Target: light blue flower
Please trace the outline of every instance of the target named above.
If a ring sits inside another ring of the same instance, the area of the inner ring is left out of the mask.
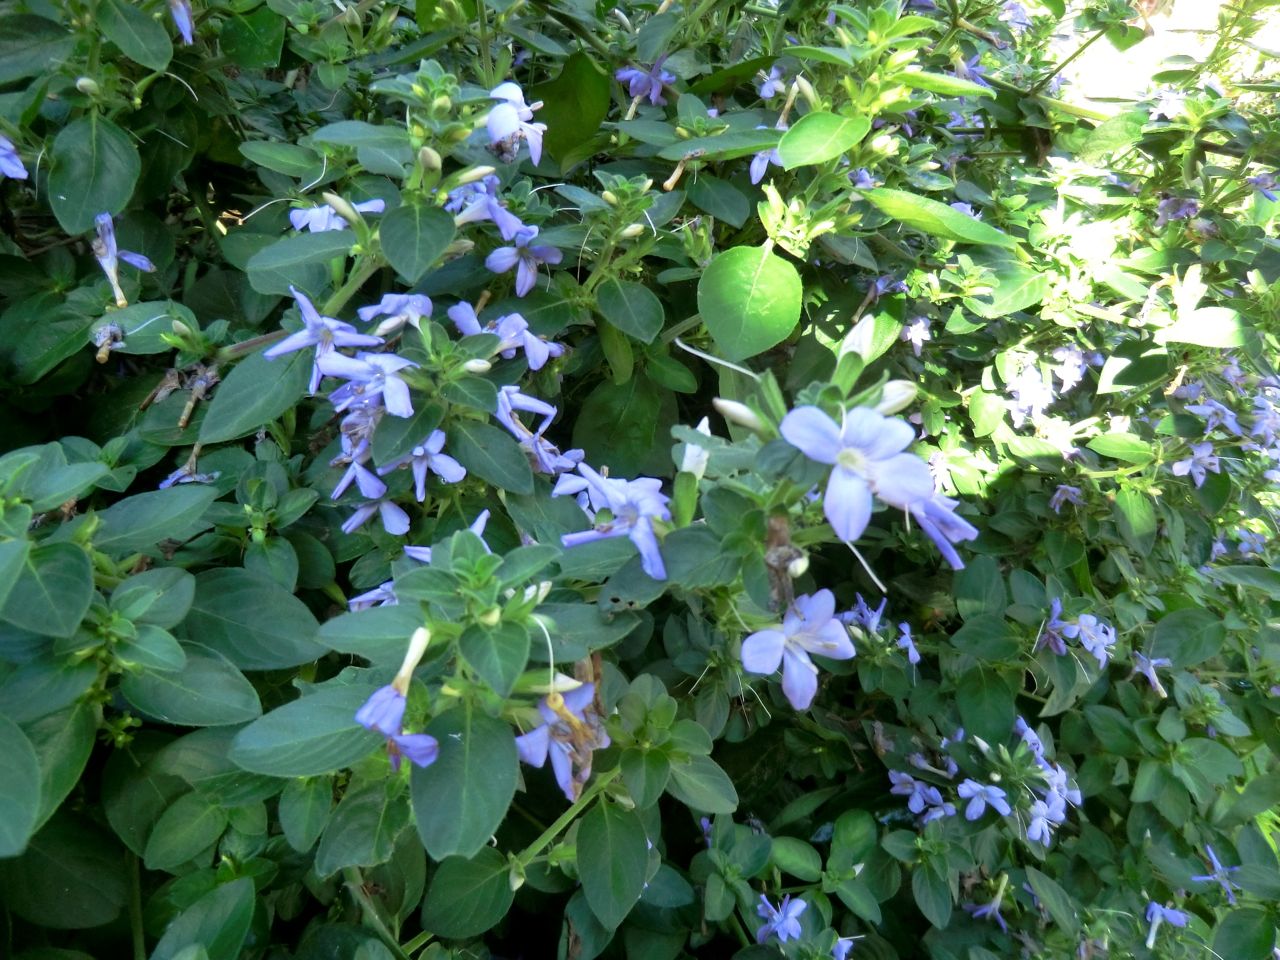
[[[329,398],[338,412],[343,412],[356,403],[365,402],[380,395],[388,413],[398,417],[406,418],[414,415],[409,387],[398,374],[405,369],[419,366],[412,361],[394,354],[359,352],[354,358],[330,351],[317,359],[317,364],[323,374],[344,379],[348,382],[331,393]]]
[[[633,66],[621,68],[615,74],[615,79],[628,85],[628,92],[632,98],[648,98],[653,106],[663,106],[668,101],[662,96],[664,86],[674,83],[677,77],[662,67],[668,55],[664,54],[648,70]]]
[[[761,894],[757,913],[767,921],[757,930],[756,938],[758,943],[763,943],[771,936],[776,936],[780,943],[801,937],[802,932],[799,919],[809,905],[801,899],[792,900],[790,895],[785,895],[778,907],[774,907],[765,895]]]
[[[513,246],[497,248],[486,257],[485,266],[492,272],[500,274],[516,269],[515,290],[517,297],[525,297],[537,283],[539,264],[559,264],[563,256],[562,251],[553,246],[533,243],[539,232],[536,226],[525,226],[516,232]]]
[[[376,346],[383,342],[381,337],[359,333],[351,324],[332,318],[321,316],[305,294],[291,286],[290,291],[294,298],[304,324],[303,329],[290,335],[264,352],[264,358],[271,360],[292,352],[314,346],[315,354],[308,392],[314,396],[323,374],[319,362],[340,347]]]
[[[1081,488],[1064,484],[1059,484],[1049,501],[1049,506],[1057,515],[1065,504],[1080,506],[1084,505]]]
[[[1211,442],[1191,444],[1191,456],[1171,464],[1171,470],[1175,476],[1185,476],[1190,474],[1196,488],[1200,488],[1206,480],[1206,471],[1220,473],[1219,458],[1213,454],[1214,447]]]
[[[1205,845],[1206,854],[1213,868],[1213,872],[1205,875],[1194,876],[1190,879],[1196,882],[1215,882],[1222,888],[1230,905],[1235,907],[1236,901],[1233,891],[1239,887],[1229,879],[1229,875],[1239,870],[1238,866],[1227,867],[1222,864],[1211,846]]]
[[[347,222],[330,204],[321,204],[316,206],[292,209],[289,214],[290,221],[295,230],[317,233],[344,230],[350,226]],[[369,201],[353,204],[353,209],[360,213],[382,213],[385,209],[385,200],[375,199]]]
[[[779,629],[765,629],[751,634],[742,643],[741,658],[745,671],[766,675],[783,668],[782,690],[794,709],[804,710],[809,707],[817,691],[817,668],[810,658],[809,653],[839,660],[855,657],[855,650],[845,627],[834,617],[835,600],[831,590],[823,589],[813,594],[797,597],[785,616]]]
[[[192,45],[194,41],[193,13],[189,0],[169,0],[169,5],[172,18],[185,45]]]
[[[15,146],[11,140],[0,133],[0,174],[11,179],[27,179],[28,172],[23,164]]]
[[[550,694],[540,702],[538,708],[544,723],[515,739],[520,760],[540,769],[550,759],[555,778],[566,798],[571,802],[578,800],[583,785],[590,776],[592,752],[610,746],[610,739],[593,708],[595,689],[594,684],[586,683],[564,694]]]
[[[406,465],[410,466],[415,485],[415,497],[420,502],[424,502],[426,497],[426,480],[429,473],[434,473],[445,483],[456,483],[465,478],[467,471],[455,458],[442,453],[446,438],[445,431],[437,429],[422,443],[415,446],[409,453],[378,468],[378,474],[384,476],[394,470]]]
[[[562,535],[561,542],[567,548],[603,539],[624,536],[631,540],[639,552],[644,572],[656,580],[665,580],[666,570],[653,524],[653,520],[670,521],[671,517],[667,505],[669,498],[661,493],[661,479],[642,477],[630,480],[606,478],[584,463],[577,463],[578,476],[562,474],[553,490],[552,496],[586,494],[593,510],[587,512],[593,524],[588,530]]]
[[[957,789],[959,797],[970,800],[965,811],[966,820],[973,821],[981,818],[989,805],[1004,817],[1011,813],[1011,808],[1005,798],[1006,794],[1004,790],[993,785],[984,785],[970,778],[962,782]]]

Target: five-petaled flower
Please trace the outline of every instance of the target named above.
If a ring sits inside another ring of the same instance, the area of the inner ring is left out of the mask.
[[[398,332],[407,324],[419,330],[420,320],[431,317],[432,303],[427,296],[419,294],[401,294],[389,293],[384,295],[378,304],[359,308],[357,313],[361,321],[369,322],[380,316],[387,317],[371,332],[378,337],[386,337]]]
[[[381,337],[359,333],[351,324],[332,318],[321,316],[307,296],[292,286],[290,290],[295,300],[305,328],[290,335],[264,352],[263,356],[269,360],[313,345],[316,349],[308,392],[314,395],[319,385],[322,375],[320,361],[340,347],[374,346],[383,342]]]
[[[782,664],[783,672],[782,688],[788,700],[796,710],[806,710],[817,692],[817,668],[810,658],[810,653],[838,660],[851,659],[855,654],[855,649],[843,624],[834,617],[835,600],[831,590],[823,589],[813,594],[797,597],[785,616],[780,627],[756,631],[742,642],[741,660],[748,673],[773,674]]]
[[[376,396],[381,396],[387,412],[395,416],[405,418],[412,416],[413,412],[409,387],[398,374],[404,369],[418,366],[414,362],[393,354],[360,352],[353,358],[331,351],[318,359],[317,364],[324,374],[342,378],[349,381],[330,394],[330,400],[337,411],[342,412],[354,404],[367,401]]]
[[[488,220],[496,225],[503,240],[510,241],[523,226],[519,218],[512,214],[501,201],[498,194],[500,182],[496,175],[490,174],[477,183],[465,184],[450,192],[448,201],[443,209],[455,214],[454,220],[456,225]]]
[[[540,161],[546,124],[533,122],[533,113],[544,105],[539,101],[529,105],[525,102],[523,92],[518,84],[509,81],[498,85],[488,94],[492,99],[504,101],[492,107],[485,122],[491,141],[491,149],[507,163],[516,160],[521,138],[528,143],[531,159],[536,166]]]
[[[144,272],[155,272],[155,267],[149,259],[141,254],[129,251],[120,250],[117,244],[113,221],[111,214],[103,212],[95,216],[96,238],[91,242],[92,251],[112,287],[117,306],[123,307],[129,304],[120,284],[118,274],[118,267],[121,260]]]
[[[605,477],[584,463],[577,463],[578,476],[567,473],[560,476],[552,492],[553,496],[586,494],[594,514],[589,513],[593,526],[588,530],[561,535],[561,541],[565,548],[612,537],[627,536],[639,550],[643,571],[657,581],[666,579],[666,570],[653,524],[653,520],[670,521],[671,517],[667,505],[669,498],[661,492],[661,480],[647,477],[625,480]]]
[[[306,230],[313,233],[346,230],[350,224],[330,204],[321,204],[312,207],[292,209],[289,214],[290,221],[295,230]],[[385,201],[380,198],[354,204],[351,208],[360,213],[382,213],[385,209]]]
[[[410,466],[414,480],[416,500],[423,502],[426,496],[426,480],[429,473],[433,473],[446,483],[456,483],[465,478],[467,471],[452,457],[442,453],[446,438],[445,431],[437,429],[422,443],[414,447],[411,452],[378,468],[378,475],[385,475],[405,465]]]
[[[674,83],[676,76],[662,67],[668,55],[664,54],[647,70],[633,66],[625,67],[616,71],[615,78],[620,82],[627,84],[630,96],[636,99],[647,98],[653,106],[663,106],[667,102],[662,93],[664,86]]]
[[[562,356],[565,348],[558,343],[550,342],[531,332],[525,318],[517,313],[499,317],[482,326],[472,306],[464,302],[459,302],[447,310],[448,315],[460,332],[466,336],[488,333],[496,335],[500,341],[495,351],[505,359],[513,359],[519,349],[523,351],[530,369],[536,371],[542,368],[550,358]]]
[[[1069,623],[1062,627],[1061,632],[1064,637],[1071,639],[1078,639],[1081,645],[1098,660],[1099,667],[1105,667],[1109,657],[1110,649],[1116,642],[1116,633],[1113,627],[1091,614],[1081,614],[1074,623]]]
[[[1011,808],[1005,798],[1006,794],[1004,790],[993,785],[985,785],[970,778],[962,782],[956,790],[961,798],[970,800],[965,810],[965,819],[972,821],[981,818],[989,805],[1004,817],[1011,813]]]
[[[1217,473],[1220,472],[1219,458],[1213,453],[1214,448],[1211,442],[1190,444],[1191,456],[1172,464],[1171,468],[1174,476],[1185,476],[1190,474],[1196,488],[1201,487],[1206,479],[1206,471]]]
[[[595,686],[587,683],[563,694],[556,692],[547,695],[538,705],[543,724],[516,738],[517,753],[523,762],[539,768],[544,766],[549,756],[556,781],[570,803],[577,800],[586,781],[590,776],[593,751],[609,746],[610,740],[594,708]]]
[[[1059,484],[1049,501],[1049,506],[1056,514],[1060,512],[1063,506],[1069,503],[1078,506],[1084,506],[1081,488],[1065,484]]]
[[[771,936],[776,935],[780,943],[794,939],[798,939],[802,934],[799,918],[807,908],[808,904],[801,899],[792,900],[790,895],[784,896],[778,907],[774,907],[763,893],[756,912],[767,921],[757,930],[756,938],[758,943],[762,944]]]
[[[518,230],[514,238],[514,246],[497,248],[486,257],[485,266],[492,272],[501,274],[516,269],[515,293],[519,297],[523,297],[531,291],[537,282],[539,264],[559,264],[563,256],[562,251],[553,246],[533,243],[539,232],[537,226],[527,226]]]
[[[1214,871],[1209,874],[1190,877],[1194,882],[1216,882],[1225,893],[1228,903],[1232,906],[1237,905],[1233,890],[1238,888],[1235,883],[1228,878],[1230,874],[1239,870],[1238,866],[1227,867],[1222,864],[1211,846],[1205,845],[1205,852]]]
[[[1187,925],[1188,917],[1185,912],[1164,906],[1153,901],[1148,904],[1145,916],[1150,925],[1145,944],[1148,949],[1153,949],[1158,929],[1162,923],[1167,923],[1174,927],[1183,928]]]
[[[1276,191],[1277,185],[1277,174],[1270,172],[1264,172],[1256,176],[1246,178],[1245,182],[1251,186],[1269,201],[1276,202],[1278,198]]]

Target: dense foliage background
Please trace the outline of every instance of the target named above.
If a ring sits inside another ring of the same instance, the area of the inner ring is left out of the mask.
[[[1082,51],[1107,47],[1117,65],[1162,22],[1162,4],[897,0],[595,4],[573,0],[418,0],[416,7],[336,0],[11,0],[0,9],[0,878],[4,952],[27,960],[630,956],[938,958],[1272,957],[1280,913],[1280,571],[1273,566],[1280,456],[1280,172],[1274,0],[1234,0],[1194,56],[1174,57],[1141,92],[1085,102],[1068,81]]]

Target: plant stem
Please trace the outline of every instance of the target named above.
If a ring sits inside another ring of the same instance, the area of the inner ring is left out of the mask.
[[[1072,53],[1057,64],[1027,92],[1034,96],[1068,65],[1087,50],[1090,46],[1105,34],[1106,27],[1097,31],[1087,39]]]
[[[398,960],[410,960],[404,951],[395,937],[390,933],[378,912],[377,907],[364,890],[364,881],[359,869],[355,867],[348,867],[343,869],[343,876],[348,890],[361,909],[366,923],[378,936]]]
[[[129,912],[134,960],[146,960],[147,954],[142,909],[140,871],[136,854],[130,854],[129,859],[130,868],[129,889]]]
[[[534,858],[592,802],[620,773],[620,767],[598,775],[594,783],[584,791],[578,799],[537,838],[515,858],[522,867],[527,867]]]
[[[321,311],[322,315],[331,316],[341,310],[344,305],[356,294],[361,286],[379,269],[384,265],[381,257],[368,256],[359,262],[355,270],[343,285],[324,305]]]

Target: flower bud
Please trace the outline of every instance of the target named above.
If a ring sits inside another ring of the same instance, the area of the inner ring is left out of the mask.
[[[477,182],[494,173],[496,169],[492,166],[484,165],[469,168],[457,176],[454,181],[459,186]]]
[[[654,182],[652,178],[647,177],[642,185],[641,192],[646,194],[652,187]]]
[[[797,75],[794,81],[799,90],[800,95],[804,98],[811,108],[818,108],[819,102],[816,92],[808,80],[802,75]]]
[[[88,96],[95,97],[100,94],[100,87],[92,78],[85,76],[78,78],[75,85],[78,91]]]
[[[848,333],[842,341],[837,356],[842,357],[849,353],[853,353],[865,359],[871,355],[874,337],[874,318],[868,315],[860,319]]]
[[[787,567],[788,576],[793,579],[797,579],[805,574],[809,567],[809,559],[807,555],[801,555],[790,562]]]
[[[329,191],[324,191],[321,198],[340,216],[353,226],[363,221],[359,213],[343,198]]]
[[[429,630],[425,627],[418,627],[411,635],[408,648],[401,666],[391,685],[402,694],[407,695],[409,685],[414,671],[424,655],[429,644],[431,635]]]
[[[881,400],[875,405],[875,411],[885,415],[891,415],[900,411],[911,405],[915,401],[917,394],[917,388],[915,384],[905,380],[890,380],[883,386]]]
[[[700,480],[704,476],[709,460],[709,452],[698,444],[688,443],[685,448],[682,459],[680,469],[683,472],[692,474]],[[705,415],[695,428],[699,433],[710,436],[709,419]]]
[[[418,153],[418,161],[420,165],[425,171],[432,172],[439,172],[442,168],[442,159],[437,151],[428,146],[422,146]]]
[[[501,620],[502,612],[500,608],[495,606],[490,608],[480,615],[477,619],[480,624],[491,627],[497,625]]]
[[[582,682],[563,673],[557,671],[550,683],[538,684],[532,684],[527,687],[528,692],[535,693],[548,694],[553,692],[562,693],[568,692],[583,686]]]
[[[601,197],[606,203],[612,206],[616,205],[618,201],[616,195],[610,190],[606,190],[602,192]]]
[[[645,228],[644,224],[638,223],[634,223],[629,225],[619,233],[619,237],[625,239],[633,238],[642,234]]]
[[[448,96],[440,95],[435,98],[431,104],[431,110],[438,112],[446,112],[452,109],[452,101]]]
[[[488,372],[492,367],[492,363],[488,360],[480,358],[474,358],[467,361],[463,364],[463,369],[467,372],[473,374],[483,374]]]
[[[182,321],[174,318],[171,323],[171,328],[174,334],[180,337],[191,339],[193,333],[189,326]]]
[[[873,151],[885,156],[891,156],[897,153],[900,145],[898,139],[888,134],[881,134],[872,140],[870,146]]]
[[[728,421],[757,432],[765,431],[765,425],[756,413],[744,404],[718,397],[713,399],[713,407]]]

